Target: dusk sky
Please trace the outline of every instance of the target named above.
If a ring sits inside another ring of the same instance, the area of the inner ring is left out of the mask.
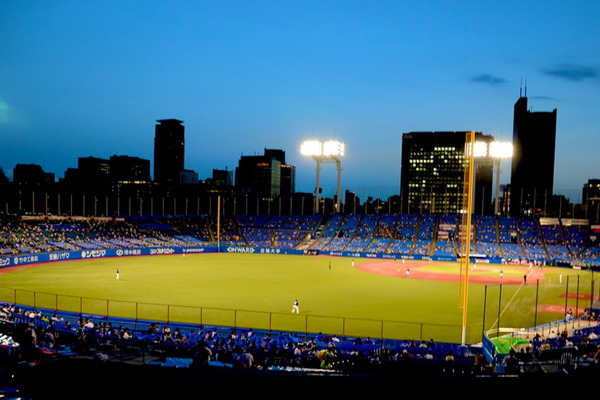
[[[201,180],[211,176],[213,169],[235,169],[241,155],[262,154],[265,148],[284,149],[288,163],[297,166],[297,191],[314,191],[316,163],[299,155],[300,143],[306,139],[335,139],[345,141],[347,153],[342,162],[342,188],[381,197],[399,193],[402,132],[417,131],[477,130],[501,140],[512,140],[513,107],[525,82],[531,111],[558,111],[554,192],[580,202],[581,189],[588,179],[600,178],[600,1],[579,1],[315,1],[64,1],[13,0],[0,2],[0,166],[10,178],[16,163],[34,163],[61,178],[67,168],[75,168],[79,157],[135,156],[153,161],[153,142],[156,119],[183,119],[186,131],[186,168],[197,171]],[[333,196],[337,177],[334,164],[324,166],[321,175],[324,196]],[[502,163],[502,184],[508,183],[510,163]]]

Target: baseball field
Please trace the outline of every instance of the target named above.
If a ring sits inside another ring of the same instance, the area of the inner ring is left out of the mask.
[[[211,253],[192,255],[143,256],[59,262],[0,270],[0,300],[45,309],[147,321],[227,326],[243,329],[248,328],[377,338],[429,340],[460,342],[464,320],[459,293],[459,264],[451,262],[384,260],[358,258],[296,255]],[[520,329],[546,324],[563,318],[568,309],[579,315],[591,304],[591,296],[600,286],[590,271],[562,268],[479,264],[470,264],[466,320],[467,342],[476,343],[481,340],[483,331],[503,327]],[[294,300],[299,301],[299,313],[291,313]]]

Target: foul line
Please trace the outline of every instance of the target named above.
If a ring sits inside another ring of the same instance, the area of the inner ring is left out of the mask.
[[[508,302],[505,307],[501,312],[500,314],[490,329],[492,329],[496,327],[496,326],[499,322],[500,318],[509,307],[512,302],[519,292],[524,285],[523,281],[519,286],[518,288]],[[531,275],[534,272],[532,271],[531,270],[527,276]]]

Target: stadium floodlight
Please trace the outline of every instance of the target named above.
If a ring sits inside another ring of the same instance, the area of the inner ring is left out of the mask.
[[[511,142],[500,142],[496,141],[490,142],[478,141],[474,143],[474,158],[479,159],[488,159],[492,160],[503,159],[511,158],[513,154],[513,147]],[[467,147],[467,155],[469,155],[470,144]]]
[[[493,161],[496,174],[495,201],[494,205],[495,209],[495,214],[498,214],[499,208],[499,191],[500,169],[500,164],[501,160],[506,159],[512,158],[513,154],[513,146],[512,142],[502,141],[494,142],[489,143],[489,150],[488,157],[492,159]]]
[[[495,159],[503,159],[512,158],[513,152],[513,146],[511,142],[497,142],[495,141],[490,143],[489,150],[489,156]]]
[[[319,214],[320,173],[321,166],[323,162],[336,162],[338,174],[337,191],[336,212],[339,212],[341,207],[340,200],[341,192],[341,164],[340,157],[345,155],[345,145],[343,142],[334,140],[323,141],[315,140],[307,140],[301,143],[300,152],[302,155],[312,157],[317,163],[317,171],[316,188],[315,192],[316,198],[315,212]]]
[[[329,157],[344,156],[345,151],[345,147],[344,143],[339,141],[330,140],[323,142],[322,148],[322,155],[325,157]]]
[[[488,157],[488,143],[486,142],[480,141],[474,143],[474,152],[473,156],[476,158]]]
[[[321,156],[322,152],[322,145],[320,141],[316,140],[307,140],[307,141],[302,142],[300,151],[302,155],[314,157],[315,156]]]

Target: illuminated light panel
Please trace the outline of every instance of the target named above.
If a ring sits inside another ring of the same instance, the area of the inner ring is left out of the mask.
[[[513,154],[513,147],[511,142],[475,142],[474,147],[474,158],[511,158]],[[467,144],[467,157],[470,153],[470,144]]]
[[[323,153],[321,153],[325,156],[343,156],[345,151],[345,147],[343,142],[337,141],[331,141],[331,140],[323,143]]]
[[[307,140],[302,143],[300,150],[301,154],[306,156],[321,157],[333,157],[344,156],[345,152],[345,145],[343,142],[331,140],[323,142],[316,140]]]
[[[301,145],[300,151],[302,155],[309,156],[318,156],[322,155],[322,146],[320,141],[316,140],[306,140],[308,141],[304,141]]]
[[[474,156],[475,158],[482,157],[486,157],[488,154],[488,146],[486,142],[475,142],[474,147]]]
[[[511,158],[513,154],[513,147],[511,142],[492,142],[489,149],[490,157],[497,158]]]

